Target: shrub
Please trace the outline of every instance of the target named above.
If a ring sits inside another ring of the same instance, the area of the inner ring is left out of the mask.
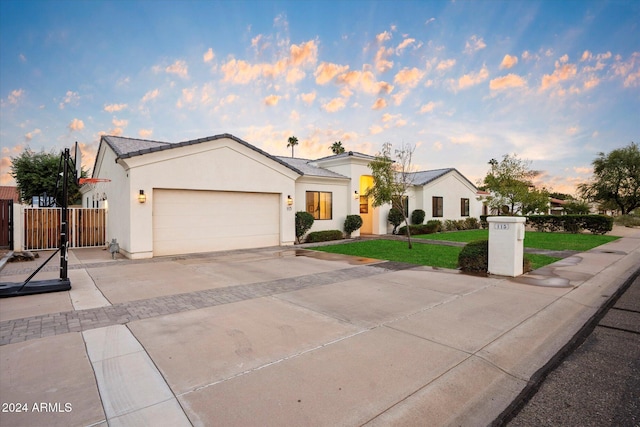
[[[338,230],[326,230],[322,231],[312,232],[307,235],[306,240],[307,243],[311,243],[320,242],[343,239],[343,235],[342,231]]]
[[[412,212],[411,216],[411,220],[412,224],[416,225],[420,225],[423,224],[425,217],[426,214],[424,210],[420,209],[416,209]]]
[[[628,227],[636,227],[640,226],[640,215],[630,214],[625,214],[627,215],[622,215],[615,218],[614,222],[618,225]]]
[[[351,233],[357,230],[362,226],[363,222],[362,218],[358,215],[348,215],[345,220],[344,224],[344,228],[345,232],[347,235],[347,237],[350,237]]]
[[[535,215],[527,217],[527,222],[538,231],[545,232],[553,232],[561,230],[573,233],[577,233],[584,229],[588,230],[595,234],[603,234],[612,230],[613,222],[613,218],[602,215]]]
[[[488,239],[483,239],[470,242],[461,250],[458,259],[458,267],[463,271],[477,273],[488,273]],[[524,255],[523,260],[523,272],[528,272],[532,270],[532,265],[531,260]]]
[[[480,218],[480,225],[482,229],[486,229],[488,228],[488,224],[487,219],[488,215],[481,215]]]
[[[428,224],[414,225],[410,225],[411,235],[430,234],[437,232],[439,224],[431,223],[432,224],[426,223]],[[407,227],[403,225],[398,231],[398,235],[406,235]]]
[[[459,255],[458,260],[458,267],[463,271],[467,272],[486,273],[488,270],[488,239],[483,239],[470,242],[464,246]]]
[[[392,233],[392,234],[396,234],[397,227],[404,221],[404,217],[401,211],[395,208],[391,208],[389,212],[388,217],[388,222],[390,222],[394,227]]]
[[[295,226],[296,238],[300,244],[300,238],[310,229],[314,222],[314,217],[309,213],[305,211],[298,211],[295,215]]]
[[[466,230],[478,229],[480,228],[480,224],[478,219],[474,217],[469,217],[464,220],[464,226]]]
[[[442,223],[440,220],[436,220],[435,219],[427,221],[426,225],[429,229],[433,229],[434,231],[432,232],[440,232],[442,229]]]

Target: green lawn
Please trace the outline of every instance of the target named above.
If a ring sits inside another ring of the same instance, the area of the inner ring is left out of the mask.
[[[408,249],[406,241],[386,240],[369,240],[365,241],[309,248],[315,250],[334,253],[409,263],[414,264],[453,269],[457,268],[458,256],[462,248],[449,246],[415,243],[412,250]],[[533,269],[536,269],[559,260],[558,258],[541,255],[526,255],[531,260]]]
[[[525,233],[524,247],[531,248],[554,250],[568,250],[585,251],[620,238],[612,236],[585,234],[553,233],[537,232],[529,231]],[[438,240],[462,242],[469,242],[475,240],[488,239],[488,230],[467,230],[461,231],[430,234],[413,236],[420,239]]]

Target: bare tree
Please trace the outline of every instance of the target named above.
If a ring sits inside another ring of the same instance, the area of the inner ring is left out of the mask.
[[[412,249],[411,236],[408,217],[406,211],[408,200],[406,196],[408,188],[413,184],[412,157],[416,147],[403,143],[400,147],[394,151],[395,162],[391,157],[392,143],[385,143],[382,148],[382,152],[377,154],[375,159],[368,165],[372,172],[373,180],[373,187],[367,191],[366,196],[373,199],[372,206],[378,207],[384,204],[389,204],[401,212],[407,227],[408,248]]]

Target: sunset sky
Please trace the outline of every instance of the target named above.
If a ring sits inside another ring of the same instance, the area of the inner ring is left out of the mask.
[[[274,155],[290,155],[286,140],[294,134],[300,141],[295,157],[316,158],[331,155],[330,144],[340,140],[347,149],[375,155],[385,142],[416,145],[414,163],[419,170],[455,167],[474,183],[486,175],[489,160],[513,152],[542,172],[539,183],[554,191],[574,193],[575,185],[591,177],[591,162],[599,154],[640,141],[640,1],[304,1],[15,1],[0,1],[0,141],[2,153],[0,185],[15,185],[10,175],[10,158],[25,150],[59,150],[78,141],[83,149],[85,169],[91,169],[101,134],[177,142],[228,132]]]

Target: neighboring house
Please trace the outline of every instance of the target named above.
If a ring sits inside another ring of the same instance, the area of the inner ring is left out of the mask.
[[[116,238],[124,255],[130,258],[149,258],[155,256],[294,244],[295,236],[295,211],[309,211],[316,218],[311,231],[342,229],[347,215],[360,214],[364,223],[359,232],[365,234],[387,234],[391,228],[387,221],[389,206],[373,208],[370,200],[363,196],[373,182],[368,165],[373,156],[355,152],[349,152],[312,160],[271,155],[228,133],[210,137],[178,143],[170,143],[112,136],[102,136],[98,150],[92,177],[112,180],[100,188],[100,194],[89,188],[82,188],[84,206],[108,208],[108,239]],[[416,209],[424,209],[428,219],[460,219],[469,216],[478,217],[482,212],[482,203],[477,200],[477,188],[454,168],[413,173],[414,185],[407,194],[409,213]]]
[[[16,186],[0,186],[0,200],[11,200],[15,203],[18,203],[20,200],[18,189]]]

